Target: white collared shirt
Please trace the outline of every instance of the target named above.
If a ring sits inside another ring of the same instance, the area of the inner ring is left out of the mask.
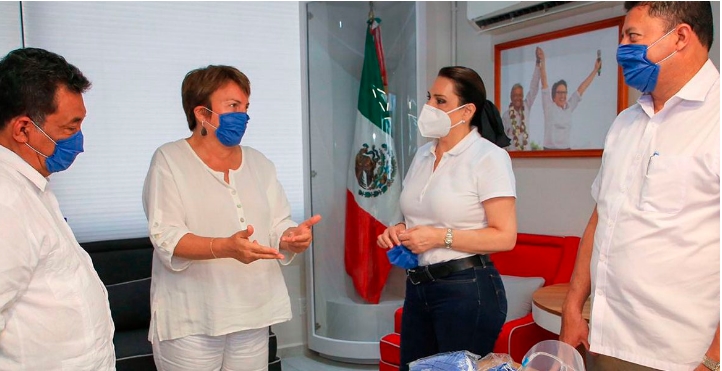
[[[401,210],[408,228],[416,226],[426,226],[464,230],[482,229],[488,226],[487,219],[482,202],[495,197],[515,197],[515,182],[509,154],[503,149],[481,137],[476,129],[472,129],[470,133],[450,150],[444,153],[436,169],[433,169],[436,158],[435,151],[438,140],[431,141],[419,148],[404,180],[400,201]],[[456,251],[452,249],[436,248],[419,255],[419,265],[427,265],[462,258],[473,254]]]
[[[551,149],[568,149],[572,147],[570,143],[572,124],[572,114],[581,100],[580,94],[576,91],[570,96],[564,108],[559,107],[553,100],[551,88],[542,89],[542,105],[544,113],[545,124],[544,139],[544,147]]]
[[[223,173],[214,171],[204,164],[184,139],[162,145],[154,155],[144,184],[143,203],[149,222],[150,238],[154,246],[151,294],[151,326],[148,340],[167,340],[198,334],[217,336],[244,330],[255,329],[290,320],[291,316],[290,301],[278,261],[261,259],[246,265],[231,258],[208,260],[190,260],[172,256],[178,241],[187,233],[208,237],[227,237],[252,225],[255,231],[250,238],[262,245],[278,248],[281,235],[286,229],[297,225],[291,218],[291,209],[282,186],[277,179],[275,167],[264,155],[250,147],[242,147],[242,164],[238,169],[229,171],[230,184],[225,182]]]
[[[115,370],[115,354],[112,340],[114,329],[106,290],[93,267],[90,257],[80,246],[62,215],[56,198],[45,178],[20,157],[3,146],[0,148],[0,370]]]
[[[614,122],[607,135],[601,167],[592,187],[592,195],[597,202],[598,216],[591,266],[593,304],[590,335],[591,351],[600,353],[650,367],[667,370],[691,370],[698,365],[711,342],[720,319],[720,152],[719,124],[720,120],[719,71],[708,61],[697,74],[655,114],[651,96],[643,95],[636,104],[622,112]]]
[[[517,120],[517,125],[522,125],[522,110],[524,119],[523,123],[526,127],[526,133],[529,133],[530,112],[539,90],[540,70],[537,65],[534,70],[529,88],[526,96],[523,102],[523,106],[521,111],[516,109],[511,105],[502,115],[502,121],[506,136],[511,140],[511,144],[505,148],[511,150],[517,150],[514,143],[513,136],[514,135],[512,125],[511,112],[513,109]],[[532,150],[531,141],[529,138],[525,146],[522,142],[523,147],[521,150]],[[519,138],[520,142],[523,138]]]

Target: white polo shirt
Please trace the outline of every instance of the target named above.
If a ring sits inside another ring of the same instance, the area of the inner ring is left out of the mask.
[[[559,107],[553,100],[551,88],[542,89],[542,104],[545,122],[544,147],[554,149],[568,149],[571,147],[570,142],[572,123],[572,115],[582,98],[576,90],[570,96],[564,108]]]
[[[151,294],[151,325],[149,335],[149,341],[175,339],[190,335],[218,336],[245,330],[261,328],[291,319],[290,301],[279,263],[275,260],[258,260],[246,265],[232,258],[205,260],[191,260],[172,256],[178,241],[187,233],[210,237],[227,237],[252,225],[255,232],[250,238],[262,245],[278,248],[281,235],[286,229],[297,225],[291,218],[291,208],[281,185],[277,179],[275,166],[264,155],[253,148],[242,146],[242,165],[229,173],[230,184],[224,181],[224,174],[210,169],[196,154],[185,139],[162,145],[155,153],[144,184],[143,205],[148,218],[150,238],[154,246]]]
[[[20,157],[3,146],[0,148],[0,370],[75,370],[82,371],[115,370],[115,355],[113,341],[114,329],[106,290],[93,267],[90,257],[80,246],[62,215],[56,198],[47,180]]]
[[[719,71],[708,61],[697,74],[655,114],[650,95],[643,95],[635,105],[622,112],[613,123],[607,136],[601,167],[592,187],[592,196],[596,200],[599,217],[595,235],[591,265],[592,299],[590,342],[592,351],[650,367],[674,371],[691,370],[699,364],[713,338],[720,316],[720,116]]]
[[[486,215],[482,202],[495,197],[515,197],[515,180],[509,155],[505,150],[481,137],[477,130],[473,129],[469,134],[450,150],[444,153],[435,171],[433,167],[436,159],[435,150],[438,140],[431,141],[418,149],[403,183],[403,188],[400,199],[400,206],[408,228],[422,225],[440,228],[449,228],[463,230],[481,229],[488,226]],[[443,248],[435,248],[419,255],[419,265],[422,266],[472,256],[470,254]]]

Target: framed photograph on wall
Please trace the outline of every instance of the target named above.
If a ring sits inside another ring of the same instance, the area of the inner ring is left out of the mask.
[[[610,19],[495,45],[495,102],[501,113],[506,133],[512,141],[508,149],[512,157],[596,157],[601,155],[606,134],[617,114],[627,107],[628,91],[616,61],[616,50],[620,40],[624,16]]]

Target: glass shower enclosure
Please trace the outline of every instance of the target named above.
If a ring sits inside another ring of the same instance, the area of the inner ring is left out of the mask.
[[[309,348],[328,358],[355,363],[376,363],[379,358],[378,342],[382,336],[393,331],[394,311],[403,304],[405,275],[402,269],[393,267],[378,304],[369,304],[357,294],[344,266],[344,242],[347,178],[349,173],[360,80],[364,56],[364,44],[369,13],[373,9],[374,16],[381,19],[381,29],[388,81],[388,92],[400,182],[403,178],[417,147],[416,115],[418,111],[417,92],[416,2],[307,2],[305,6],[306,55],[308,99],[306,106],[310,171],[310,202],[311,214],[321,214],[325,219],[315,226],[313,247],[306,256],[306,265],[308,308],[308,342]]]

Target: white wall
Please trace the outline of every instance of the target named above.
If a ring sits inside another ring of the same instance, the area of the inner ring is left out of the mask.
[[[419,107],[424,105],[428,88],[432,85],[438,71],[443,67],[451,65],[453,60],[452,37],[452,14],[453,2],[431,2],[417,2],[417,8],[419,12],[417,20],[417,27],[419,60],[418,64],[419,82]]]
[[[559,235],[572,235],[581,236],[594,206],[590,193],[590,187],[601,163],[601,158],[515,158],[512,160],[517,184],[517,204],[518,226],[520,232]],[[559,14],[481,34],[466,18],[466,2],[458,2],[456,33],[456,63],[475,69],[482,77],[485,83],[490,97],[494,95],[494,45],[505,42],[624,15],[623,2],[602,2]],[[719,2],[712,2],[715,19],[715,42],[710,53],[711,59],[719,67],[719,18],[720,6]],[[637,96],[632,91],[629,96]]]
[[[22,46],[22,42],[20,20],[20,3],[16,1],[0,1],[0,59],[9,52]]]

